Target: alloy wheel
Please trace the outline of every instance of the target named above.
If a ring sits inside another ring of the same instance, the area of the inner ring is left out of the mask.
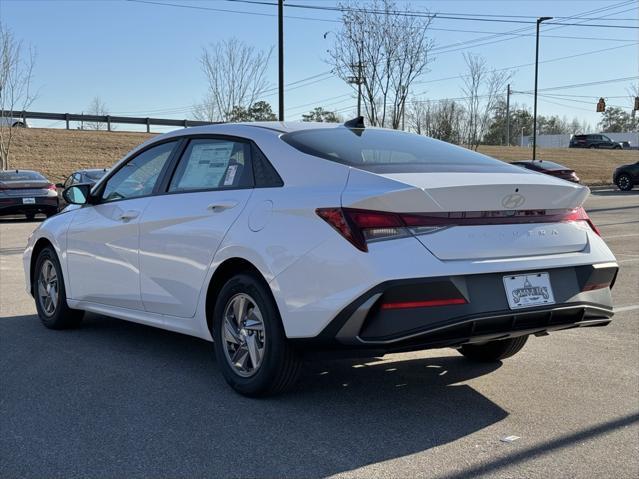
[[[222,326],[222,334],[225,357],[235,373],[242,377],[250,377],[257,373],[263,361],[266,340],[264,322],[261,311],[252,297],[244,293],[239,293],[230,298],[224,310]]]
[[[51,260],[47,259],[42,264],[38,279],[38,297],[42,310],[47,316],[51,316],[55,313],[58,302],[59,287],[56,269]]]
[[[630,185],[630,179],[627,175],[623,175],[618,178],[617,183],[619,187],[621,190],[625,190],[629,189]]]

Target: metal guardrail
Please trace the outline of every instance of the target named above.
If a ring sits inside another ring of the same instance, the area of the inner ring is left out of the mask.
[[[150,125],[186,127],[207,125],[219,123],[213,122],[194,120],[187,120],[169,119],[146,117],[132,117],[108,115],[96,115],[65,113],[33,112],[34,111],[22,111],[18,112],[3,112],[3,116],[17,118],[21,118],[25,123],[27,119],[35,119],[61,121],[66,121],[66,130],[70,129],[70,122],[86,122],[105,123],[109,132],[112,124],[131,124],[146,125],[146,131],[150,132]]]

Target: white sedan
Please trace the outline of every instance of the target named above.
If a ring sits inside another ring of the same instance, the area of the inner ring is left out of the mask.
[[[618,269],[615,259],[581,206],[590,192],[583,186],[513,166],[463,148],[410,133],[364,127],[360,120],[344,124],[284,123],[226,124],[186,129],[159,136],[134,149],[95,185],[72,185],[63,193],[70,206],[45,222],[30,236],[24,256],[26,283],[44,325],[55,330],[79,325],[85,311],[106,315],[212,340],[220,369],[228,383],[242,395],[261,396],[284,391],[294,383],[304,359],[321,354],[377,356],[392,352],[451,347],[473,361],[499,361],[520,351],[529,336],[575,327],[607,325],[614,313],[610,294]]]

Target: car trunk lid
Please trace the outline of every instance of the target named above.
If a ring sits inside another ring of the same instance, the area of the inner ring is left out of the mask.
[[[390,212],[438,218],[443,226],[427,234],[416,234],[417,239],[435,256],[443,260],[477,259],[542,255],[581,251],[586,247],[588,226],[584,221],[564,221],[567,213],[581,207],[589,192],[588,188],[524,170],[510,173],[479,173],[447,172],[376,174],[353,168],[342,196],[342,207]]]

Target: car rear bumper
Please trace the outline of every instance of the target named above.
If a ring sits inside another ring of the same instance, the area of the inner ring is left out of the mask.
[[[40,212],[45,213],[53,213],[57,211],[59,202],[57,197],[34,197],[35,203],[31,204],[27,204],[23,203],[23,198],[19,197],[14,198],[0,198],[0,215],[24,214],[31,213],[36,213]]]
[[[518,271],[450,277],[424,278],[383,282],[365,293],[339,313],[331,323],[315,338],[293,339],[294,344],[304,351],[362,351],[374,354],[445,347],[456,347],[464,344],[534,334],[541,334],[574,327],[603,326],[611,321],[613,311],[610,291],[618,270],[616,263],[601,264],[542,270],[548,272],[555,299],[555,304],[515,310],[509,308],[503,281],[504,276],[533,273],[538,271]],[[434,306],[394,309],[385,309],[382,305],[398,301],[416,301],[431,302]],[[460,304],[436,305],[436,298],[461,298]]]

